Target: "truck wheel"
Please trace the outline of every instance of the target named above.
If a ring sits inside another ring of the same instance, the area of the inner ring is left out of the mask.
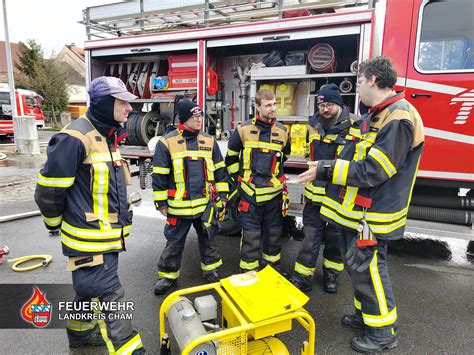
[[[154,111],[146,112],[132,112],[129,116],[126,127],[127,131],[129,135],[126,140],[126,144],[129,145],[146,146],[150,139],[155,136],[155,132],[157,123],[160,117],[159,113]]]

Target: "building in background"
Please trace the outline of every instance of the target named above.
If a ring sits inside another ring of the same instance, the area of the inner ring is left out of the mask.
[[[65,45],[58,54],[56,58],[60,64],[62,69],[66,72],[66,82],[69,98],[69,103],[68,110],[71,114],[71,118],[76,118],[84,114],[86,110],[86,105],[87,99],[85,83],[85,66],[84,49],[76,47],[74,43]]]
[[[5,41],[0,41],[0,83],[7,83],[8,81],[7,69],[6,54]],[[12,62],[14,63],[18,61],[20,52],[20,48],[18,43],[14,43],[10,42],[11,53],[12,57]],[[17,70],[14,66],[14,76],[17,71]]]

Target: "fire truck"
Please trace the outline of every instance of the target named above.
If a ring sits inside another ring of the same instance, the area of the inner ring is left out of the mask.
[[[44,128],[44,116],[41,107],[42,97],[35,92],[30,90],[20,89],[15,90],[17,113],[18,116],[35,116],[37,127]],[[13,128],[12,111],[9,86],[2,86],[0,89],[0,136],[13,135],[14,131]]]
[[[305,142],[308,117],[316,110],[315,100],[320,86],[332,82],[339,86],[345,102],[353,112],[359,113],[359,99],[356,87],[357,67],[362,61],[381,54],[391,58],[398,71],[396,90],[405,92],[405,96],[420,112],[425,126],[426,140],[410,211],[412,216],[451,222],[472,224],[474,172],[473,126],[474,80],[474,2],[470,0],[286,1],[174,1],[158,2],[143,0],[84,9],[84,20],[90,40],[85,43],[86,77],[88,82],[101,75],[119,76],[139,98],[131,103],[135,110],[129,117],[127,146],[122,149],[124,155],[139,165],[142,188],[150,184],[151,157],[156,138],[176,122],[174,108],[176,101],[185,96],[197,101],[205,113],[205,129],[218,138],[225,154],[225,142],[237,124],[255,115],[254,96],[259,87],[275,90],[278,104],[277,119],[287,125],[292,138],[292,154],[284,166],[290,172],[299,172],[306,167],[307,156]],[[302,189],[289,192],[293,206],[303,205],[303,193]],[[460,190],[468,193],[460,197]]]

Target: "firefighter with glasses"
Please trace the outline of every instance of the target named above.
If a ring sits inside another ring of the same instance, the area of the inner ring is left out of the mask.
[[[155,285],[154,293],[158,295],[164,294],[174,285],[180,274],[180,268],[186,237],[192,225],[198,236],[202,275],[209,282],[218,282],[220,278],[217,269],[223,264],[214,237],[217,227],[217,218],[222,215],[229,189],[228,184],[228,176],[222,156],[216,141],[212,136],[201,131],[203,120],[201,109],[196,103],[186,99],[181,99],[177,104],[177,109],[179,121],[178,129],[161,137],[156,147],[153,159],[153,190],[155,206],[162,215],[167,217],[164,233],[167,241],[158,264],[158,280]]]
[[[90,105],[85,116],[78,118],[52,137],[47,148],[47,160],[39,175],[35,195],[35,200],[42,214],[46,227],[52,232],[60,229],[63,254],[69,257],[67,270],[72,271],[72,281],[76,296],[75,301],[79,304],[92,301],[97,302],[117,302],[125,295],[118,275],[118,263],[119,253],[125,250],[125,240],[129,236],[132,220],[132,213],[127,200],[127,185],[131,183],[131,177],[126,164],[117,148],[117,144],[128,136],[121,124],[126,122],[132,108],[128,101],[138,98],[128,92],[122,80],[112,77],[99,77],[92,81],[89,88]],[[109,353],[127,353],[140,354],[145,353],[139,334],[133,329],[131,321],[109,309],[100,319],[87,321],[69,320],[67,326],[67,333],[70,347],[95,346],[106,345]],[[95,319],[93,314],[85,314],[91,319]]]
[[[329,293],[336,293],[338,288],[337,278],[344,268],[339,248],[340,230],[338,226],[330,224],[320,218],[320,210],[322,199],[324,198],[327,181],[315,180],[307,183],[305,187],[305,204],[303,212],[303,230],[304,238],[301,244],[290,281],[303,292],[310,292],[315,271],[321,243],[324,239],[323,266],[323,276],[324,290]],[[308,132],[310,151],[310,160],[315,161],[325,159],[336,159],[346,142],[346,136],[355,118],[349,111],[348,107],[344,106],[338,86],[332,83],[323,86],[317,96],[318,110],[309,120],[309,128]]]
[[[262,89],[257,92],[255,97],[257,114],[255,118],[246,121],[239,125],[229,140],[226,161],[227,170],[238,187],[237,191],[240,196],[237,200],[238,206],[238,219],[243,230],[240,251],[240,271],[244,272],[257,269],[269,264],[279,270],[282,245],[282,212],[287,206],[287,194],[283,194],[286,186],[284,184],[286,178],[283,173],[283,164],[290,151],[290,142],[287,130],[284,125],[276,121],[276,102],[275,95],[271,90]],[[236,198],[231,193],[232,199]]]
[[[316,179],[331,182],[327,187],[320,214],[327,222],[337,224],[344,228],[341,243],[346,268],[349,272],[354,290],[355,313],[341,318],[344,325],[364,331],[364,335],[353,339],[350,347],[359,352],[378,352],[396,347],[398,343],[398,323],[397,309],[388,271],[387,258],[387,241],[403,238],[411,195],[424,145],[424,132],[422,120],[415,108],[404,97],[404,92],[396,93],[393,89],[397,80],[397,73],[390,59],[386,57],[378,57],[360,64],[357,82],[361,102],[370,109],[362,120],[356,122],[350,130],[351,139],[344,147],[337,159],[317,161],[313,167],[299,176],[300,183]]]

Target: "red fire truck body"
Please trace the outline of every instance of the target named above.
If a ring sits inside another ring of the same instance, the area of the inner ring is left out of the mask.
[[[41,97],[34,91],[22,89],[15,90],[17,113],[18,116],[35,116],[37,127],[44,127],[44,115],[41,108]],[[12,111],[10,97],[10,90],[7,88],[0,88],[0,135],[13,135],[14,131],[12,117]]]
[[[474,119],[472,109],[474,102],[474,33],[472,1],[385,0],[376,2],[372,8],[348,7],[331,13],[222,26],[86,41],[87,81],[104,74],[119,76],[127,80],[133,70],[131,63],[149,62],[148,73],[152,73],[152,63],[171,56],[194,55],[197,63],[193,78],[194,82],[184,94],[194,94],[210,120],[215,119],[218,133],[230,131],[237,122],[251,116],[252,96],[261,84],[295,83],[296,114],[279,117],[284,123],[305,123],[315,109],[314,98],[319,87],[328,82],[339,84],[344,80],[353,85],[344,98],[353,111],[358,112],[358,95],[355,88],[356,73],[348,69],[353,60],[359,63],[380,54],[390,56],[398,71],[397,91],[405,91],[405,96],[420,112],[425,126],[426,144],[419,171],[417,182],[429,185],[472,188],[474,181]],[[309,70],[300,73],[292,71],[290,66],[278,68],[250,68],[250,61],[261,59],[273,49],[279,49],[283,52],[300,51],[308,55],[309,49],[319,43],[328,43],[335,51],[338,60],[331,72],[319,73]],[[144,93],[137,102],[143,104],[141,111],[150,110],[146,103],[159,103],[169,107],[176,93],[183,94],[182,82],[179,88],[160,86],[163,90],[150,91],[148,99]],[[214,96],[209,94],[210,70],[217,73],[220,88]],[[248,71],[239,76],[238,60],[249,63]],[[290,159],[288,166],[303,167],[297,160]],[[145,159],[151,155],[143,152],[134,155]],[[158,70],[144,85],[160,75]],[[143,63],[140,70],[145,71]],[[166,106],[160,112],[166,112]]]

